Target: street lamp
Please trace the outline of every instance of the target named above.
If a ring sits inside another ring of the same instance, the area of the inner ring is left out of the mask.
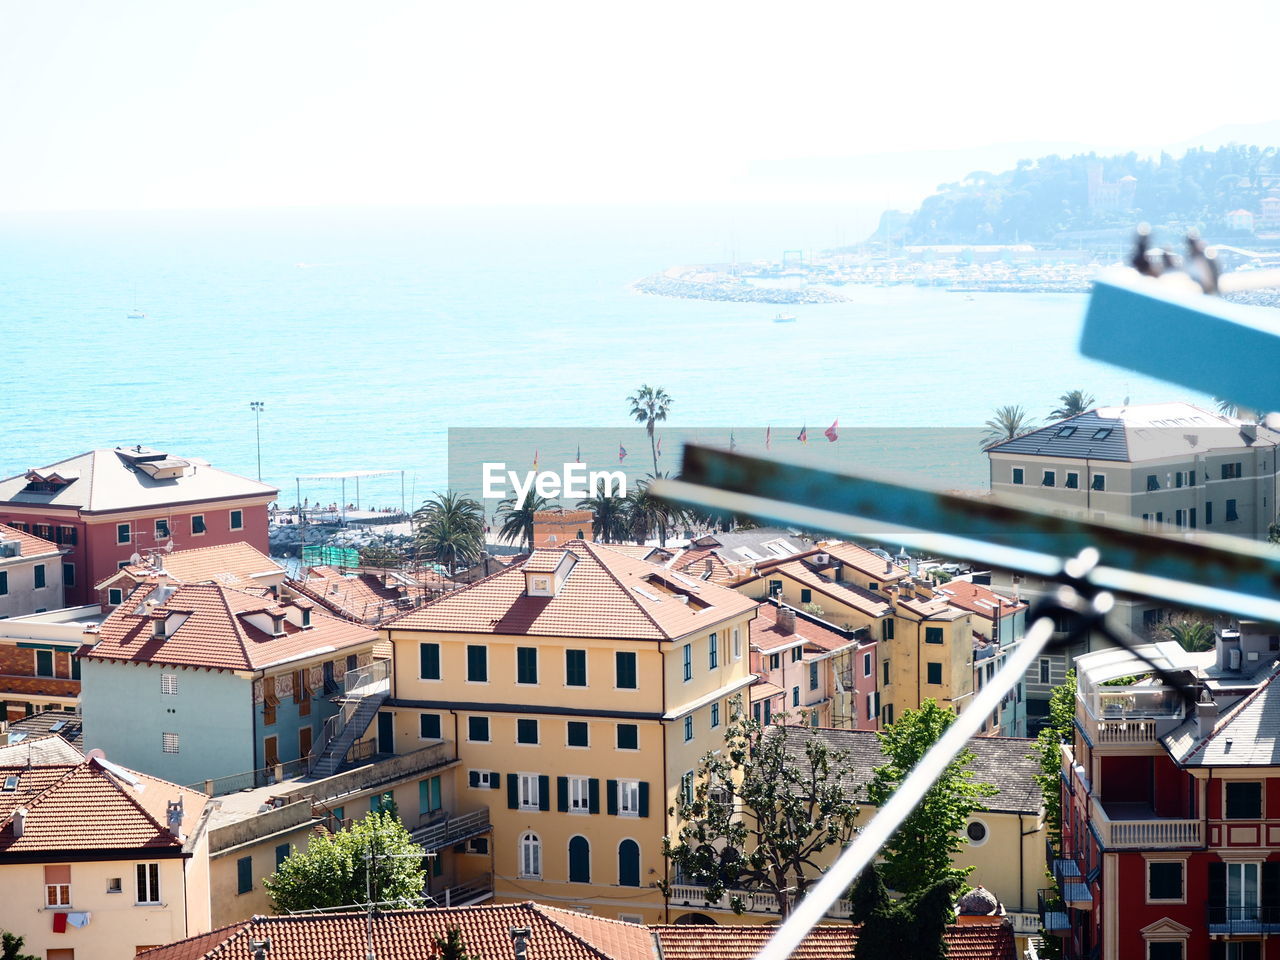
[[[257,478],[261,482],[261,453],[260,430],[260,416],[265,407],[265,403],[261,401],[253,401],[250,403],[251,409],[255,415],[255,428],[257,452]]]

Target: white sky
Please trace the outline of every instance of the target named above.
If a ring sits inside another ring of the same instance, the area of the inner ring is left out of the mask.
[[[273,2],[269,0],[0,0],[0,210],[495,202],[801,202],[835,189],[855,198],[901,200],[902,184],[813,184],[795,176],[760,175],[779,161],[1028,142],[1077,143],[1106,149],[1172,144],[1222,125],[1267,122],[1280,117],[1274,66],[1264,39],[1280,34],[1280,1],[1256,0],[1220,3],[1046,2],[783,2],[508,3],[465,0]]]

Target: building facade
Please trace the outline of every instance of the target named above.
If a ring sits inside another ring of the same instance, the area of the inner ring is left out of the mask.
[[[64,572],[61,562],[63,549],[56,544],[15,527],[0,523],[0,619],[59,609],[64,605]]]
[[[3,719],[16,719],[46,710],[74,711],[78,704],[81,685],[80,663],[74,656],[82,643],[85,629],[97,625],[103,618],[101,607],[94,605],[66,608],[0,621],[0,697],[4,702]]]

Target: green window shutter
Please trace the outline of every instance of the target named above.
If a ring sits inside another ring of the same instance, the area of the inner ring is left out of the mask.
[[[649,783],[643,780],[639,785],[639,816],[646,819],[649,815]]]
[[[607,794],[607,814],[615,817],[618,813],[618,780],[609,779],[606,784]]]
[[[539,809],[543,811],[550,811],[550,787],[549,776],[545,775],[539,775]]]
[[[469,771],[468,779],[469,787],[474,788],[479,788],[479,772],[474,770]]]
[[[1280,861],[1264,861],[1261,866],[1261,879],[1260,904],[1267,912],[1267,916],[1274,916],[1276,911],[1280,906]]]
[[[591,778],[589,782],[589,813],[594,814],[599,814],[600,810],[600,783],[598,778]]]
[[[563,813],[568,811],[568,778],[565,776],[557,776],[557,811]]]
[[[243,894],[252,891],[253,887],[252,872],[252,859],[250,855],[237,860],[237,871],[238,893]]]
[[[490,785],[492,789],[500,789],[501,774],[497,772],[491,772],[490,777]]]
[[[517,775],[513,773],[508,773],[507,779],[508,805],[509,809],[517,809],[519,805],[519,792]]]
[[[420,643],[420,678],[425,679],[440,679],[439,645],[435,643]]]

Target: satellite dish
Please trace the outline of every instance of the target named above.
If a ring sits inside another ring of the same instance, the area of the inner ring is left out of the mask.
[[[141,555],[137,552],[133,552],[130,557],[130,563],[136,565],[141,563],[142,559]]]
[[[171,539],[166,542],[164,549],[166,553],[171,553],[174,548],[174,543],[172,539]]]
[[[106,758],[105,752],[100,748],[94,748],[84,755],[86,760],[105,760]]]

